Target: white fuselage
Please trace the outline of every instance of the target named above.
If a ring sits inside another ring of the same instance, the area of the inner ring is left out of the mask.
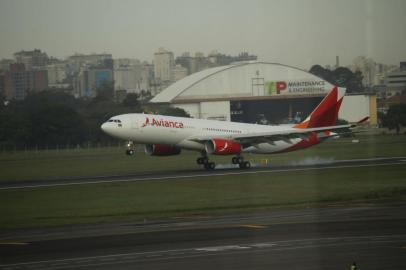
[[[187,149],[201,151],[205,149],[204,143],[197,140],[190,140],[190,138],[195,138],[201,136],[216,139],[225,139],[230,138],[234,135],[248,135],[252,133],[287,131],[285,130],[296,130],[292,125],[272,126],[253,124],[209,120],[146,114],[124,114],[113,117],[102,125],[102,129],[108,134],[118,138],[142,144],[162,144]],[[260,143],[252,145],[242,149],[242,152],[259,153],[263,154],[287,151],[294,146],[300,144],[306,139],[295,138],[290,140],[273,141],[268,143]]]

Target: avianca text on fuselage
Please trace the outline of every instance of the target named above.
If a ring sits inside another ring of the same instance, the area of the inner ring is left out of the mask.
[[[146,117],[144,124],[143,123],[142,127],[151,126],[161,127],[178,128],[184,128],[184,124],[182,122],[163,120],[165,119],[158,119],[152,118],[152,120],[151,121],[149,117]]]

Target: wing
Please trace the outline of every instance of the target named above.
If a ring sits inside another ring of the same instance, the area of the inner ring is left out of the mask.
[[[193,141],[202,142],[210,140],[215,138],[220,139],[224,139],[236,141],[245,146],[261,143],[270,143],[272,144],[277,141],[285,141],[290,143],[292,139],[300,138],[305,140],[312,133],[318,133],[318,138],[327,137],[331,137],[331,132],[335,132],[337,136],[341,132],[348,132],[352,125],[339,125],[337,126],[333,126],[313,128],[306,128],[306,129],[290,127],[285,130],[276,131],[272,132],[263,132],[243,134],[223,134],[216,136],[217,135],[198,136],[192,137],[187,139]]]

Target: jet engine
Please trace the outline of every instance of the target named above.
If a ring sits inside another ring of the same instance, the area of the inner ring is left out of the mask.
[[[166,156],[177,155],[181,153],[181,149],[179,148],[166,145],[158,144],[146,144],[145,147],[145,153],[149,155],[156,156]]]
[[[208,154],[223,155],[238,154],[241,152],[242,148],[241,144],[231,140],[217,139],[213,139],[208,141],[205,143],[205,149]]]

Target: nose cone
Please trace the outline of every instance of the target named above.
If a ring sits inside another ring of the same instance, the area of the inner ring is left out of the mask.
[[[101,128],[105,133],[107,128],[107,123],[103,123],[101,126]]]
[[[101,128],[106,134],[111,135],[112,135],[112,134],[114,127],[113,129],[112,123],[105,122],[105,124],[104,122],[101,126]]]

